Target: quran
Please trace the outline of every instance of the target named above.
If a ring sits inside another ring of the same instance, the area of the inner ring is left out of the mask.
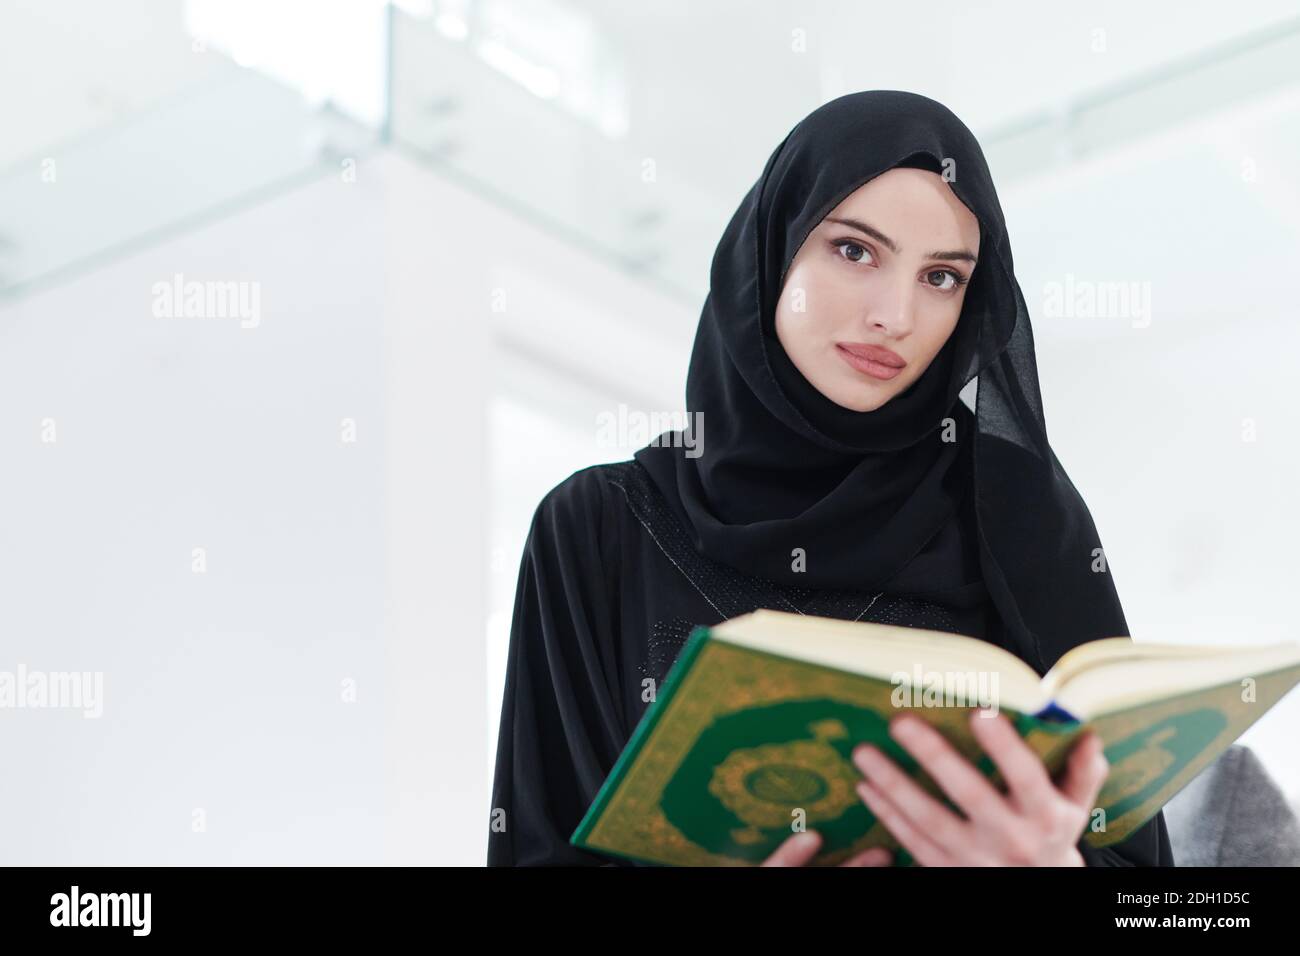
[[[911,862],[908,854],[858,797],[852,748],[871,742],[945,805],[961,813],[888,731],[889,720],[903,710],[925,719],[1002,790],[1001,776],[968,727],[971,711],[984,706],[1004,713],[1054,777],[1062,771],[1073,742],[1089,728],[1099,733],[1110,768],[1081,839],[1100,848],[1126,839],[1300,682],[1300,643],[1241,646],[1136,643],[1127,637],[1102,638],[1071,649],[1041,678],[1022,659],[991,643],[956,634],[895,625],[847,621],[762,609],[709,627],[697,625],[572,837],[571,845],[606,855],[659,865],[757,865],[791,835],[796,821],[822,835],[822,847],[812,865],[835,865],[873,845],[891,848],[896,864]]]

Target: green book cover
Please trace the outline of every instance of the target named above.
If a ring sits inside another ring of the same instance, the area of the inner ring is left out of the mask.
[[[791,835],[795,821],[822,834],[823,846],[813,865],[835,865],[871,846],[892,848],[896,866],[913,861],[855,792],[861,776],[850,754],[862,741],[874,744],[949,808],[955,806],[888,732],[888,722],[904,709],[925,719],[1001,788],[1000,774],[968,729],[971,706],[935,706],[894,677],[888,679],[736,643],[748,617],[806,628],[784,612],[760,611],[713,628],[697,626],[570,841],[573,845],[603,854],[661,865],[757,865]],[[1240,678],[1175,694],[1147,686],[1119,707],[1103,708],[1085,720],[1074,717],[1048,695],[1043,706],[1018,711],[1000,702],[999,707],[1054,776],[1062,770],[1073,741],[1089,726],[1100,734],[1111,769],[1084,838],[1097,847],[1124,841],[1300,680],[1300,648],[1283,645],[1282,666],[1250,677],[1248,691]],[[1090,644],[1070,653],[1094,677],[1106,663]],[[1180,646],[1167,651],[1169,662],[1214,652]],[[891,634],[895,627],[853,622],[854,634]],[[924,656],[927,669],[936,666],[936,651]]]

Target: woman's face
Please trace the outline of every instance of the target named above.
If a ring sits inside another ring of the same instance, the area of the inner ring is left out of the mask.
[[[789,267],[776,310],[776,332],[781,345],[802,375],[827,398],[853,411],[872,411],[907,389],[925,371],[955,329],[979,250],[979,222],[938,174],[924,169],[897,167],[880,174],[846,197],[807,237]]]

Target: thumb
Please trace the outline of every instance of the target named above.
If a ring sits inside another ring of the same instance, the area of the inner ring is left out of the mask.
[[[1069,756],[1067,774],[1061,789],[1062,793],[1073,802],[1081,806],[1091,808],[1109,772],[1109,764],[1104,755],[1102,742],[1095,731],[1089,730],[1083,739],[1076,743]]]
[[[761,866],[784,867],[800,867],[805,865],[815,857],[821,845],[820,835],[813,830],[795,834],[785,840]]]

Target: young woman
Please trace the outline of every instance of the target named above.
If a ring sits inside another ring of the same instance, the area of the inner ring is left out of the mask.
[[[613,863],[569,845],[568,839],[591,803],[692,628],[761,608],[950,631],[999,644],[1043,674],[1068,648],[1129,632],[1092,517],[1047,441],[1029,315],[1014,272],[1006,225],[981,148],[963,122],[935,100],[900,91],[870,91],[839,97],[808,115],[781,142],[732,218],[717,248],[687,376],[688,430],[660,436],[628,461],[580,469],[545,495],[535,514],[519,573],[498,747],[488,859],[490,865]],[[1162,813],[1117,846],[1096,850],[1081,839],[1108,766],[1092,733],[1074,747],[1066,772],[1055,781],[1002,717],[971,724],[1009,785],[1001,794],[923,722],[903,715],[890,727],[962,811],[959,815],[923,793],[872,747],[855,749],[862,799],[916,862],[928,865],[1173,865]],[[769,865],[803,865],[817,853],[817,836],[774,840]],[[889,863],[889,853],[878,848],[849,861],[852,866]],[[974,413],[958,394],[978,376]]]

